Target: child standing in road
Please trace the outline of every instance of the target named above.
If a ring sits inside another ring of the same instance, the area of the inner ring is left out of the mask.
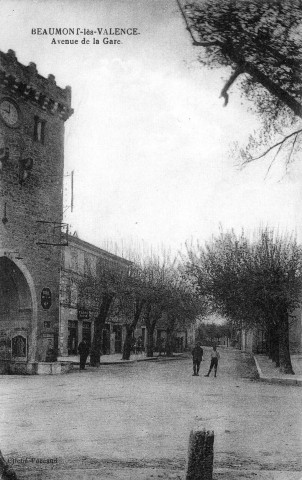
[[[216,346],[213,346],[213,350],[211,353],[211,359],[210,368],[208,374],[205,375],[205,377],[209,377],[210,374],[213,367],[214,367],[214,377],[218,376],[217,375],[218,359],[219,361],[220,355],[218,351]]]

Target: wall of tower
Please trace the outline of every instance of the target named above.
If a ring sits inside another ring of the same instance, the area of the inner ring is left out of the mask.
[[[13,263],[6,265],[6,270],[2,270],[2,280],[7,275],[13,275],[7,266],[13,265],[22,272],[31,284],[30,297],[26,308],[19,303],[13,310],[0,303],[0,340],[6,338],[7,346],[15,333],[22,330],[27,339],[27,361],[44,361],[50,344],[54,345],[58,330],[59,314],[59,290],[61,247],[47,243],[64,243],[60,233],[60,224],[62,220],[62,200],[64,157],[64,123],[72,113],[70,88],[62,89],[57,86],[53,74],[47,79],[38,74],[35,64],[25,66],[19,63],[13,51],[6,54],[0,52],[0,257],[9,258]],[[48,308],[41,300],[41,295],[46,294],[44,289],[49,289],[51,296],[51,304]],[[16,316],[16,307],[19,312]]]

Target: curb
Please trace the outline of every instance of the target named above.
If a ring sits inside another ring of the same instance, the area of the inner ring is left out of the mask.
[[[275,384],[282,384],[296,386],[302,386],[302,380],[293,378],[288,378],[272,377],[265,375],[263,375],[261,368],[258,361],[255,356],[253,356],[259,376],[259,381],[264,382]]]
[[[184,356],[180,355],[175,355],[177,356],[169,357],[151,357],[136,359],[122,360],[103,362],[100,363],[100,366],[113,365],[117,365],[115,364],[122,365],[126,365],[138,362],[162,361],[178,360],[182,358],[184,358]],[[81,363],[77,362],[72,362],[71,361],[72,365],[78,366]],[[87,366],[90,366],[90,363],[86,363]]]
[[[149,358],[134,359],[133,362],[137,362],[152,361],[157,361],[158,359],[158,357],[147,357]]]
[[[148,361],[155,361],[158,359],[155,357],[148,357],[150,358],[137,359],[121,360],[109,362],[102,362],[101,361],[100,366],[111,365],[119,364],[120,365],[122,364],[127,365],[131,363],[141,362]]]
[[[167,357],[157,357],[157,360],[160,361],[170,361],[179,360],[183,358],[186,358],[186,356],[182,355],[175,355],[177,356]]]

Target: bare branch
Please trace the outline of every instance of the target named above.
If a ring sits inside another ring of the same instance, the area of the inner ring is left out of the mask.
[[[300,129],[286,136],[280,141],[271,146],[260,155],[260,156],[252,158],[243,162],[243,166],[253,161],[255,161],[265,157],[266,155],[277,147],[279,147],[278,152],[278,154],[284,144],[287,140],[293,137],[297,137],[301,132],[302,134],[302,129]]]
[[[177,3],[180,11],[185,22],[186,26],[186,28],[190,34],[191,37],[193,42],[193,44],[194,46],[196,41],[190,27],[188,20],[186,16],[183,8],[180,2],[180,0],[176,0]]]
[[[290,162],[293,151],[294,151],[295,145],[297,141],[298,134],[296,134],[294,140],[289,154],[286,162],[286,166],[288,166]]]
[[[295,137],[293,144],[288,157],[286,161],[285,168],[285,173],[281,179],[280,179],[278,183],[282,182],[282,181],[286,176],[288,173],[288,166],[290,162],[290,159],[292,154],[297,140],[298,134]]]
[[[227,106],[229,97],[228,93],[228,90],[240,74],[243,73],[242,69],[241,67],[237,67],[235,71],[232,74],[222,90],[220,96],[220,98],[223,97],[225,101],[224,106]]]
[[[220,42],[216,41],[213,40],[213,41],[202,42],[194,40],[193,43],[194,46],[200,46],[204,47],[215,46],[221,45]]]
[[[277,158],[277,157],[279,153],[282,148],[283,144],[280,144],[278,149],[271,163],[270,164],[265,176],[265,180],[266,179],[272,166]]]

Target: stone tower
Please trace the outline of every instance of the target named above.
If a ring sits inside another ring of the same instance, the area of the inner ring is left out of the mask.
[[[36,373],[38,363],[55,357],[59,316],[59,289],[61,248],[64,243],[62,232],[62,203],[64,152],[64,123],[72,113],[71,104],[71,87],[62,89],[57,86],[53,75],[49,75],[47,79],[38,74],[35,63],[25,66],[18,62],[14,51],[10,50],[5,54],[0,51],[0,361],[1,367],[0,372],[9,371]]]

